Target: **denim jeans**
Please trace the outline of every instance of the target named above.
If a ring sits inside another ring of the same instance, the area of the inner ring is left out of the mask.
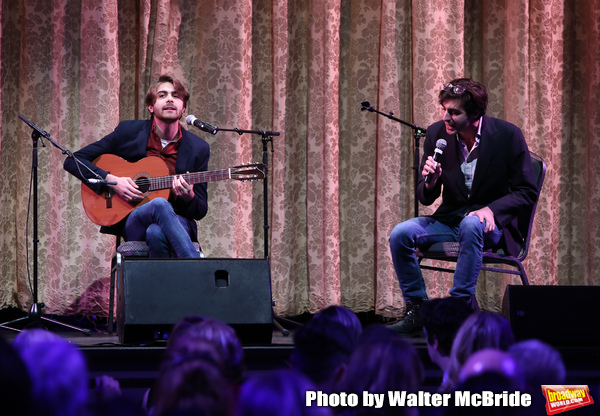
[[[199,253],[192,243],[192,232],[187,219],[175,213],[171,204],[163,198],[156,198],[138,207],[130,213],[126,221],[125,229],[126,239],[136,241],[144,241],[148,244],[150,257],[171,257],[186,258],[199,257]]]
[[[494,231],[484,234],[485,225],[476,216],[464,217],[459,226],[451,227],[429,217],[416,217],[396,225],[392,231],[389,238],[393,264],[398,277],[403,296],[406,301],[419,301],[427,299],[427,292],[419,263],[415,255],[416,248],[427,248],[436,242],[459,242],[461,247],[454,274],[454,284],[450,291],[450,295],[468,300],[475,292],[476,284],[482,263],[483,249],[498,246],[502,233],[497,224]]]

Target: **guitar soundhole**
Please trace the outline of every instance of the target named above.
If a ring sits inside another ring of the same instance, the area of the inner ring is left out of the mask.
[[[137,177],[134,182],[138,185],[139,189],[142,193],[146,193],[149,191],[150,187],[150,182],[148,178],[146,177]]]

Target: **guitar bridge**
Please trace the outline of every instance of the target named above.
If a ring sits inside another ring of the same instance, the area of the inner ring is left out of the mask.
[[[111,189],[110,189],[106,191],[104,196],[106,203],[106,208],[108,209],[112,208],[112,201],[113,193]]]

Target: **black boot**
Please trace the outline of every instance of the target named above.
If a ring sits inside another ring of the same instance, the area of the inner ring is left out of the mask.
[[[423,334],[422,327],[422,321],[419,315],[419,311],[423,302],[407,302],[404,313],[398,322],[387,327],[399,334],[411,336],[419,336]]]

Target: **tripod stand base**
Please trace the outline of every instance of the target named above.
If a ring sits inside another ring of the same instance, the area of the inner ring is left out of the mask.
[[[282,325],[281,321],[282,322],[290,325],[296,327],[302,326],[302,324],[298,322],[282,317],[275,315],[273,317],[273,323],[276,328],[280,331],[282,335],[286,337],[290,335],[290,331]]]
[[[21,332],[21,330],[0,324],[0,329],[8,330],[17,332]]]
[[[42,303],[33,303],[27,316],[3,323],[0,324],[0,329],[12,330],[20,333],[21,329],[15,328],[10,325],[17,323],[29,321],[23,325],[19,325],[25,328],[30,326],[47,329],[43,322],[48,322],[63,327],[75,330],[87,336],[91,336],[91,330],[77,327],[51,319],[44,316],[42,311],[45,305]]]

